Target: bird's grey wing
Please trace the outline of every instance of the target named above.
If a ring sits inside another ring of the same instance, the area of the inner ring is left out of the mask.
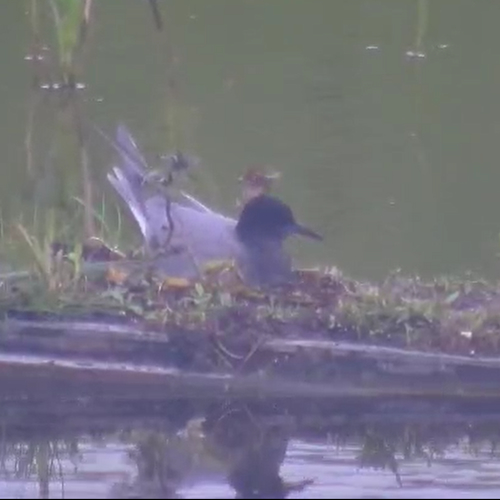
[[[170,243],[178,245],[185,245],[197,260],[204,262],[212,260],[235,258],[239,248],[234,229],[237,222],[220,214],[209,212],[201,212],[195,209],[173,202],[170,207],[170,215],[174,225]],[[154,197],[147,200],[145,204],[148,218],[152,223],[152,233],[158,235],[160,239],[160,244],[165,244],[169,233],[169,223],[166,213],[166,201],[158,197]]]
[[[236,221],[223,215],[210,211],[203,211],[173,201],[170,206],[170,213],[174,226],[171,242],[175,244],[187,245],[201,260],[228,258],[234,254],[235,242],[234,228]],[[144,187],[138,184],[128,176],[126,170],[115,166],[108,175],[108,180],[127,205],[138,225],[147,245],[151,249],[165,246],[169,235],[169,223],[167,215],[167,206],[166,197],[159,195],[154,195],[144,200]]]
[[[183,204],[189,207],[197,210],[201,212],[209,213],[213,213],[213,211],[201,202],[191,195],[181,190],[179,193]]]
[[[127,176],[131,180],[142,183],[146,172],[147,164],[144,158],[136,144],[131,134],[125,125],[119,124],[117,128],[116,135],[117,150],[120,152],[120,166],[124,171]]]
[[[134,217],[144,238],[147,240],[149,232],[149,223],[145,211],[144,206],[141,202],[135,189],[125,176],[122,170],[115,166],[112,171],[106,175],[108,180],[126,204]]]

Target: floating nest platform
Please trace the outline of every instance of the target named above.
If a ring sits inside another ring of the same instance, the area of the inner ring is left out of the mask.
[[[230,265],[223,263],[207,267],[195,282],[158,276],[145,266],[134,267],[130,261],[115,255],[108,262],[87,262],[80,268],[62,257],[50,273],[13,273],[0,277],[0,370],[4,372],[3,396],[34,395],[57,387],[71,394],[131,395],[131,391],[142,397],[255,398],[337,401],[347,398],[365,400],[379,397],[442,398],[476,401],[500,401],[500,285],[477,279],[464,280],[445,278],[424,282],[418,278],[393,274],[380,284],[365,283],[345,277],[337,270],[299,270],[294,284],[266,290],[246,288]]]

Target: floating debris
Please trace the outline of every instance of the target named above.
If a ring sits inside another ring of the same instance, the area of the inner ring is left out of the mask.
[[[59,91],[69,89],[78,90],[82,90],[86,89],[87,85],[85,83],[77,82],[68,83],[62,82],[63,83],[55,82],[53,83],[44,83],[39,85],[39,88],[43,90],[54,91]]]
[[[422,59],[427,57],[426,53],[422,51],[418,51],[408,50],[405,54],[408,58],[413,59]]]
[[[29,55],[31,54],[24,56],[24,60],[28,61],[32,61],[35,60],[40,61],[44,60],[44,56],[39,54],[33,55]]]

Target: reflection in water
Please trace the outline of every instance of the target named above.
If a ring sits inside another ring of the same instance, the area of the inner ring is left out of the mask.
[[[92,412],[75,426],[63,421],[44,420],[32,412],[19,411],[16,419],[3,417],[3,435],[0,459],[2,467],[1,491],[25,499],[32,495],[48,498],[89,496],[93,498],[164,498],[201,497],[272,498],[330,496],[334,487],[340,498],[342,490],[349,496],[410,497],[415,491],[425,498],[433,487],[438,496],[450,497],[459,483],[464,496],[475,497],[476,491],[488,494],[488,488],[499,486],[491,474],[499,468],[497,446],[500,435],[500,414],[489,417],[453,414],[439,416],[431,410],[425,414],[410,411],[397,417],[384,414],[361,414],[354,418],[346,413],[322,415],[317,412],[295,414],[281,410],[274,404],[212,404],[205,408],[194,402],[185,403],[170,401],[168,411],[137,406],[128,416],[114,417]]]
[[[227,481],[234,490],[238,498],[285,498],[290,491],[301,489],[302,484],[287,484],[281,477],[279,471],[285,456],[289,438],[290,424],[268,421],[255,416],[246,408],[233,408],[221,414],[217,412],[210,412],[203,418],[194,418],[187,422],[185,428],[173,434],[167,434],[149,431],[135,436],[135,449],[132,455],[137,467],[137,475],[132,483],[116,485],[112,491],[113,495],[122,495],[130,499],[130,494],[136,494],[140,497],[158,495],[154,498],[173,498],[178,487],[187,482],[212,477]]]

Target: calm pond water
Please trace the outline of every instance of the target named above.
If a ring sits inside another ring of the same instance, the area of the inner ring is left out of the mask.
[[[395,268],[430,276],[474,270],[487,277],[498,277],[500,174],[498,162],[500,67],[495,63],[500,36],[496,22],[500,13],[500,3],[468,0],[339,0],[252,2],[178,0],[159,2],[165,31],[156,31],[147,1],[111,0],[95,3],[78,79],[88,86],[81,93],[81,115],[111,134],[119,121],[127,123],[150,158],[175,144],[200,156],[204,166],[188,188],[216,207],[234,214],[238,175],[250,164],[269,164],[283,173],[276,192],[292,205],[300,220],[323,232],[327,241],[320,245],[298,239],[289,245],[301,265],[335,265],[356,278],[379,279]],[[34,191],[48,194],[41,171],[52,161],[49,153],[74,176],[63,189],[77,193],[79,158],[71,153],[71,132],[67,116],[58,129],[54,102],[39,104],[35,112],[30,86],[34,69],[24,57],[32,52],[29,18],[25,14],[28,2],[4,2],[0,8],[3,112],[0,119],[2,217],[6,223],[33,205]],[[103,178],[111,163],[111,151],[97,135],[89,132],[89,161],[96,181]],[[50,8],[44,6],[41,41],[56,50]],[[36,114],[30,137],[35,145],[29,156],[37,174],[28,175],[26,141],[30,112]],[[58,147],[49,152],[53,133],[61,128]],[[165,82],[175,75],[174,102]],[[45,58],[57,61],[57,51],[42,52]],[[101,182],[112,203],[115,195]],[[130,224],[126,229],[135,236],[137,230]]]
[[[176,146],[200,156],[203,165],[187,188],[215,207],[234,214],[238,177],[249,164],[267,164],[283,173],[275,192],[292,205],[299,220],[325,234],[324,244],[295,240],[289,245],[299,265],[334,265],[355,278],[378,280],[395,268],[425,276],[474,272],[491,279],[499,277],[500,225],[498,146],[500,135],[500,67],[498,61],[500,2],[464,0],[335,0],[258,2],[246,0],[175,0],[159,2],[165,30],[156,31],[149,3],[132,0],[95,2],[77,78],[86,87],[79,92],[78,115],[84,124],[93,123],[111,135],[119,122],[127,123],[150,160]],[[75,147],[76,129],[57,92],[34,90],[31,84],[36,73],[44,83],[55,77],[56,41],[49,2],[39,3],[42,65],[38,70],[28,56],[35,54],[26,1],[0,3],[0,56],[3,62],[0,82],[3,104],[0,119],[1,176],[0,191],[1,238],[8,241],[12,222],[33,220],[33,212],[52,203],[72,214],[78,204],[66,200],[82,194],[82,161]],[[500,491],[498,460],[485,451],[473,456],[458,446],[435,460],[430,468],[423,458],[401,463],[402,489],[391,472],[356,468],[357,449],[292,439],[280,473],[288,480],[316,479],[315,483],[289,497],[357,497],[376,498],[417,497],[496,498]],[[103,445],[88,441],[82,448],[77,470],[62,458],[65,497],[106,498],[113,484],[131,475],[123,443],[108,437]],[[110,206],[117,201],[104,180],[113,156],[100,136],[88,131],[85,141],[97,203],[104,192]],[[39,486],[33,475],[6,474],[16,453],[3,456],[5,469],[0,486],[0,498],[26,498],[38,494]],[[233,497],[235,492],[223,480],[211,478],[178,487],[185,497]],[[130,240],[138,241],[137,229],[127,217],[124,230]],[[16,257],[2,247],[0,261],[3,269]],[[53,478],[49,497],[61,497],[61,485]],[[106,214],[112,225],[118,220],[110,208]],[[4,434],[8,442],[17,442],[6,427]]]

